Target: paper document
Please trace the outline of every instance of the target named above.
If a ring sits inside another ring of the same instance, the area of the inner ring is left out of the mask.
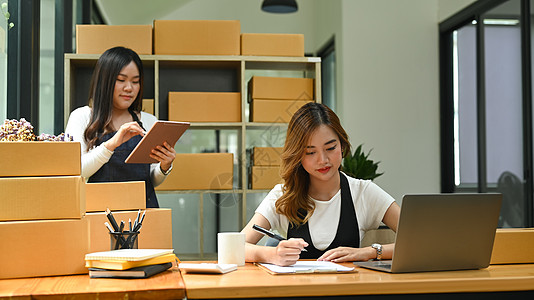
[[[354,267],[346,267],[332,262],[326,261],[297,261],[294,265],[288,266],[280,266],[272,264],[264,263],[259,263],[258,265],[264,268],[269,272],[273,274],[280,274],[303,273],[324,273],[347,272],[354,271]]]

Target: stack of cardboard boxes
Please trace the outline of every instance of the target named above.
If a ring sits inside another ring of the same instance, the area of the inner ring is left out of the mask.
[[[282,183],[282,180],[280,176],[280,171],[282,147],[254,147],[252,153],[252,171],[250,177],[251,189],[271,189],[277,184]]]
[[[0,238],[0,278],[11,278],[79,274],[88,273],[84,258],[86,253],[110,250],[110,241],[109,230],[103,225],[107,219],[104,211],[108,208],[112,210],[117,220],[135,219],[138,210],[145,208],[145,191],[144,182],[105,183],[95,183],[87,184],[81,175],[80,143],[74,142],[0,142],[0,154],[4,159],[0,167]],[[161,248],[172,249],[172,222],[170,209],[147,209],[138,244],[138,248]]]
[[[84,217],[86,204],[84,179],[81,177],[80,144],[73,142],[0,142],[0,154],[3,158],[0,168],[0,222],[0,278],[8,278],[86,273],[84,258],[89,249],[89,231],[88,222]]]
[[[302,106],[307,103],[314,101],[313,93],[314,79],[310,78],[267,77],[253,76],[248,85],[248,89],[250,105],[250,122],[280,123],[288,123],[295,112]]]

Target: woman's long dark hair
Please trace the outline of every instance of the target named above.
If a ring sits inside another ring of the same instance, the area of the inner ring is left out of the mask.
[[[89,93],[89,104],[92,108],[91,118],[88,126],[84,133],[84,137],[88,146],[88,150],[100,142],[102,136],[115,130],[112,126],[112,114],[114,90],[117,77],[122,69],[133,61],[136,65],[139,71],[139,81],[140,87],[136,98],[128,110],[139,113],[142,107],[143,83],[143,69],[141,61],[137,53],[130,49],[123,47],[114,47],[104,52],[100,57],[97,62],[92,76]]]
[[[285,215],[292,225],[299,226],[307,221],[312,214],[315,208],[314,202],[308,196],[308,192],[310,181],[309,175],[302,165],[301,161],[311,136],[320,125],[325,125],[331,128],[337,135],[340,141],[343,157],[351,151],[351,145],[347,134],[341,125],[340,121],[336,114],[328,107],[319,103],[311,102],[303,106],[293,115],[288,127],[285,144],[281,156],[282,161],[281,163],[280,174],[284,182],[283,191],[283,195],[275,202],[276,212]],[[307,215],[303,215],[298,211],[302,209],[307,212]]]

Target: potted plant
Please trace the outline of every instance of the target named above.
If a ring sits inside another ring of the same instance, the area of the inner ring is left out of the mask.
[[[378,166],[379,162],[375,162],[369,158],[371,151],[366,154],[363,152],[362,147],[363,144],[360,144],[354,152],[354,154],[348,153],[343,160],[342,167],[342,171],[348,175],[355,178],[360,179],[372,180],[379,176],[380,176],[384,173],[377,173]]]

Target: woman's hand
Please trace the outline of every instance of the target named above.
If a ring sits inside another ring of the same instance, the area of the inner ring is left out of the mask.
[[[341,247],[337,247],[339,248],[332,249],[325,252],[322,256],[318,258],[318,261],[346,262],[349,261],[366,261],[372,259],[376,257],[376,250],[370,247],[361,248]]]
[[[301,252],[308,244],[303,240],[299,238],[290,238],[292,239],[280,241],[275,250],[274,255],[271,259],[271,263],[282,266],[288,266],[294,264],[298,261]]]
[[[145,136],[144,130],[140,127],[138,123],[134,121],[135,122],[129,122],[124,124],[120,126],[115,135],[110,139],[104,143],[104,146],[111,151],[114,151],[118,147],[133,137],[137,135]]]
[[[171,166],[176,156],[176,152],[173,147],[172,147],[166,142],[164,142],[163,145],[156,146],[151,152],[150,157],[160,162],[160,166],[163,172],[167,172]]]

